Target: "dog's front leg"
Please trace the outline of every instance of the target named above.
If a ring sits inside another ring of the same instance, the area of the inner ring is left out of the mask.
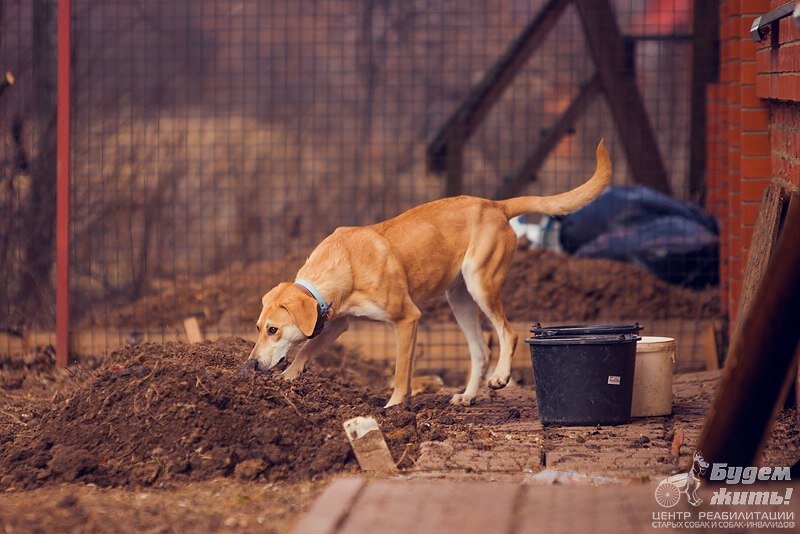
[[[411,382],[413,371],[418,322],[421,314],[418,309],[414,308],[415,312],[395,323],[395,329],[397,350],[394,389],[392,396],[385,407],[389,407],[403,402],[411,390]]]
[[[348,322],[347,317],[341,317],[336,318],[329,322],[318,336],[306,342],[301,348],[293,361],[282,374],[283,378],[287,380],[292,380],[298,377],[303,371],[308,358],[310,354],[324,350],[329,346],[343,333],[348,329]]]

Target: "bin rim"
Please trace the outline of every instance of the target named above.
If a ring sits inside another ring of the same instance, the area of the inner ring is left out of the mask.
[[[642,336],[638,344],[637,342],[637,353],[641,353],[660,352],[666,350],[672,350],[674,354],[676,347],[676,342],[674,338],[659,336]]]
[[[563,325],[543,326],[538,322],[529,330],[533,337],[566,337],[582,335],[605,335],[636,334],[645,328],[639,323],[582,324]]]
[[[641,339],[637,334],[610,334],[608,335],[587,335],[573,336],[551,337],[532,337],[525,339],[525,343],[529,345],[570,345],[613,344],[634,343]]]

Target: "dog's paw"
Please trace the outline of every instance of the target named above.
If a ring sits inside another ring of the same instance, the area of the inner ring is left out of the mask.
[[[488,387],[495,390],[504,388],[509,382],[510,376],[501,377],[497,375],[492,375],[487,382]]]
[[[405,400],[407,395],[399,395],[393,394],[389,401],[387,403],[384,407],[384,408],[388,408],[395,405],[403,403]]]
[[[299,377],[302,373],[304,369],[294,369],[290,367],[285,370],[285,371],[281,373],[282,378],[287,381],[291,381]]]
[[[465,394],[454,394],[450,401],[450,404],[458,406],[470,406],[474,404],[475,400],[475,396],[468,396]]]

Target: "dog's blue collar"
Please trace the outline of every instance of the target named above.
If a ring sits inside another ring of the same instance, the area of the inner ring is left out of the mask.
[[[331,308],[334,302],[326,303],[326,302],[318,288],[310,281],[306,279],[299,278],[294,281],[294,283],[301,286],[309,291],[313,297],[317,300],[320,316],[325,315]]]

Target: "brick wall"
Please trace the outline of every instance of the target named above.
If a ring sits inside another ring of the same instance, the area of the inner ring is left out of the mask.
[[[775,180],[791,187],[800,187],[800,102],[773,102],[772,106],[771,127],[770,133],[771,137],[771,148],[773,175]]]
[[[770,127],[772,176],[775,181],[790,188],[800,188],[800,135],[798,131],[800,123],[800,30],[791,18],[784,18],[778,24],[778,32],[757,45],[757,96],[767,101],[770,108]],[[772,0],[771,7],[776,7],[784,2]]]
[[[748,34],[753,19],[770,9],[770,0],[721,0],[720,5],[720,81],[709,87],[708,111],[709,115],[707,187],[706,206],[720,220],[721,236],[721,288],[724,308],[733,324],[738,306],[744,268],[761,195],[772,176],[770,129],[770,104],[757,94],[756,82],[757,64],[757,47]]]
[[[761,195],[771,180],[789,188],[800,189],[800,31],[790,17],[780,21],[777,35],[772,35],[760,43],[755,43],[749,35],[750,26],[756,17],[782,4],[786,0],[722,0],[720,4],[720,81],[708,88],[708,157],[706,206],[721,222],[721,289],[724,307],[732,326],[736,318],[743,274]]]

